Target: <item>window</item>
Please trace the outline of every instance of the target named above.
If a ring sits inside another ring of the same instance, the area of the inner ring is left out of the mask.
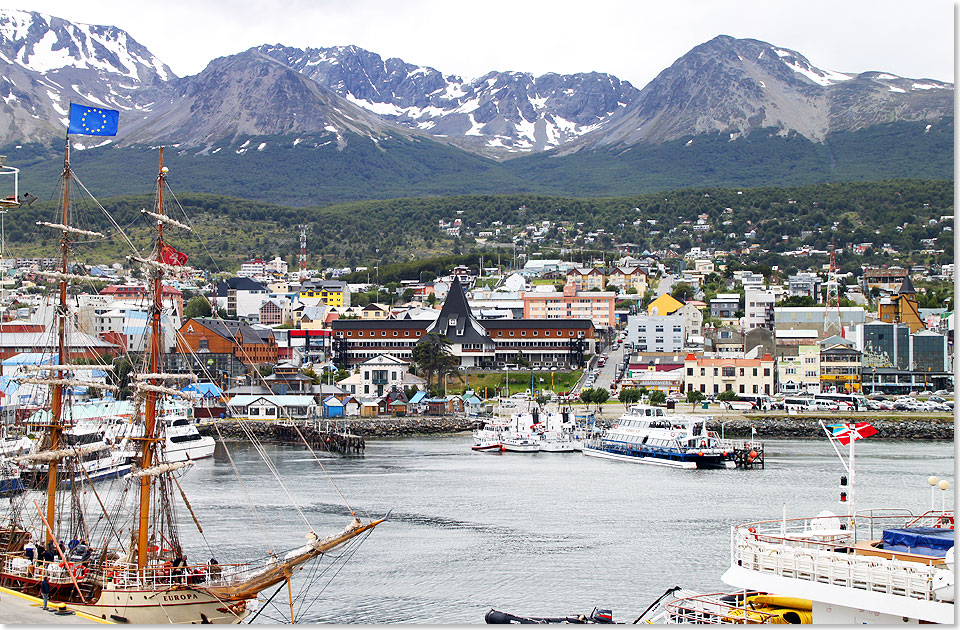
[[[693,376],[694,372],[694,369],[692,368],[687,368],[687,375],[689,376]]]
[[[753,376],[757,376],[758,375],[758,371],[757,368],[753,368]]]
[[[765,377],[769,377],[770,375],[770,368],[764,368],[764,375]]]
[[[393,336],[395,337],[399,335],[398,331],[393,331]]]
[[[739,374],[741,377],[745,375],[745,368],[740,368],[739,373]]]
[[[734,377],[736,374],[736,369],[733,367],[722,367],[722,375],[725,377]]]
[[[386,331],[384,330],[385,331],[381,331],[381,336],[385,337],[386,335]]]

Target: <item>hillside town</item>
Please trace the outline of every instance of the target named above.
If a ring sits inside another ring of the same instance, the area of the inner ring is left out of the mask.
[[[170,324],[164,343],[165,372],[197,374],[198,416],[309,419],[332,417],[490,412],[496,395],[541,396],[572,401],[593,383],[608,357],[617,357],[608,383],[603,383],[611,399],[625,389],[637,389],[660,400],[736,399],[757,407],[783,398],[829,392],[870,395],[911,396],[953,391],[954,321],[951,308],[921,308],[914,282],[949,278],[953,268],[940,268],[935,279],[926,268],[864,267],[857,283],[837,272],[836,265],[768,276],[749,270],[727,271],[726,253],[694,248],[681,256],[654,251],[583,263],[533,256],[493,266],[458,266],[440,277],[378,284],[379,268],[293,269],[282,258],[247,260],[233,276],[216,278],[196,270],[163,286],[164,317]],[[144,353],[148,336],[147,287],[118,264],[88,270],[106,283],[101,290],[76,294],[72,356],[92,362]],[[10,379],[10,374],[50,355],[52,308],[42,299],[40,270],[54,265],[53,259],[6,259],[5,311],[0,346],[4,369],[5,418],[37,405],[44,392]],[[514,387],[470,388],[470,379],[490,374],[508,375],[515,371]],[[417,355],[418,346],[440,343],[449,360],[437,370]],[[368,272],[370,282],[349,283],[339,279],[347,273]],[[912,401],[918,410],[947,410],[933,402]],[[576,377],[558,388],[557,374]]]

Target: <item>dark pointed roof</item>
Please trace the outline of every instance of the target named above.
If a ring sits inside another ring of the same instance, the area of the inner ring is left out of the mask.
[[[494,344],[473,315],[468,303],[462,286],[459,280],[455,277],[449,288],[447,296],[436,321],[425,332],[439,334],[447,338],[452,344],[473,343]]]
[[[909,275],[905,276],[901,285],[897,293],[899,295],[915,295],[916,291],[913,286],[911,281]]]

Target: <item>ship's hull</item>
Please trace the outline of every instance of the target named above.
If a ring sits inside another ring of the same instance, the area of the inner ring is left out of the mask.
[[[70,604],[71,608],[103,619],[138,624],[159,624],[240,623],[249,613],[245,601],[223,602],[205,591],[186,587],[167,590],[135,590],[108,588],[102,590],[96,602],[89,604]]]
[[[699,456],[695,458],[672,459],[650,455],[630,455],[584,446],[582,453],[587,456],[643,464],[649,464],[684,469],[710,468],[721,469],[730,469],[735,467],[735,463],[731,460],[725,459],[719,456]]]
[[[530,440],[504,440],[502,443],[503,450],[507,452],[530,453],[535,453],[540,451],[540,445]]]
[[[486,443],[476,444],[471,447],[472,450],[480,452],[500,452],[504,451],[502,443],[496,442],[494,443]]]
[[[245,600],[223,601],[202,589],[195,589],[187,585],[175,584],[164,585],[158,588],[118,588],[110,580],[105,588],[99,588],[94,582],[84,582],[81,577],[80,583],[88,601],[84,604],[80,599],[72,582],[61,580],[53,584],[49,600],[51,605],[65,604],[70,608],[109,621],[138,624],[201,623],[240,623],[249,613]],[[39,582],[41,575],[38,570],[30,575],[2,573],[3,580],[10,589],[39,597]]]
[[[557,441],[543,440],[540,445],[539,448],[541,452],[574,452],[577,450],[574,441]]]
[[[0,497],[12,496],[22,492],[25,488],[19,476],[5,476],[0,478]]]
[[[214,439],[208,436],[204,436],[200,440],[196,440],[189,442],[189,446],[183,446],[183,444],[172,443],[168,440],[164,449],[164,460],[168,462],[177,462],[191,460],[191,461],[211,457],[215,450],[216,443]]]

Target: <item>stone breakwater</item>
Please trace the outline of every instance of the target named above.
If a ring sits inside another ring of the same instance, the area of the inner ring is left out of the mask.
[[[476,419],[462,416],[408,416],[402,417],[352,418],[331,420],[328,424],[325,420],[304,425],[300,423],[301,432],[310,439],[322,436],[347,433],[365,438],[448,433],[462,432],[472,430],[476,423]],[[217,438],[222,436],[224,440],[247,440],[251,434],[261,440],[278,441],[301,441],[299,436],[290,424],[277,421],[244,421],[243,426],[236,420],[227,419],[199,425],[198,429],[201,434]]]
[[[954,440],[954,418],[914,419],[908,416],[892,418],[858,417],[826,417],[822,418],[781,416],[777,417],[765,417],[755,416],[708,421],[708,428],[721,433],[721,423],[723,436],[741,439],[751,437],[751,429],[755,427],[757,439],[772,438],[824,438],[824,432],[819,423],[820,419],[826,424],[844,422],[867,422],[874,426],[879,432],[869,439],[922,440]]]
[[[731,438],[742,439],[751,437],[751,429],[755,427],[757,439],[790,438],[822,438],[824,434],[819,424],[821,418],[825,423],[844,422],[869,422],[878,429],[878,433],[870,439],[951,440],[955,437],[953,417],[933,418],[914,418],[903,416],[878,418],[865,415],[853,417],[765,416],[760,414],[748,416],[723,416],[707,419],[708,428]],[[301,432],[312,442],[327,436],[345,433],[367,439],[374,438],[464,432],[474,428],[478,419],[462,416],[407,416],[401,417],[353,418],[301,425]],[[199,426],[199,433],[217,438],[221,436],[226,440],[247,440],[251,434],[259,440],[289,442],[301,442],[299,435],[286,423],[275,421],[245,421],[242,428],[237,420],[226,419]],[[598,426],[609,426],[617,418],[610,416],[598,420]]]

